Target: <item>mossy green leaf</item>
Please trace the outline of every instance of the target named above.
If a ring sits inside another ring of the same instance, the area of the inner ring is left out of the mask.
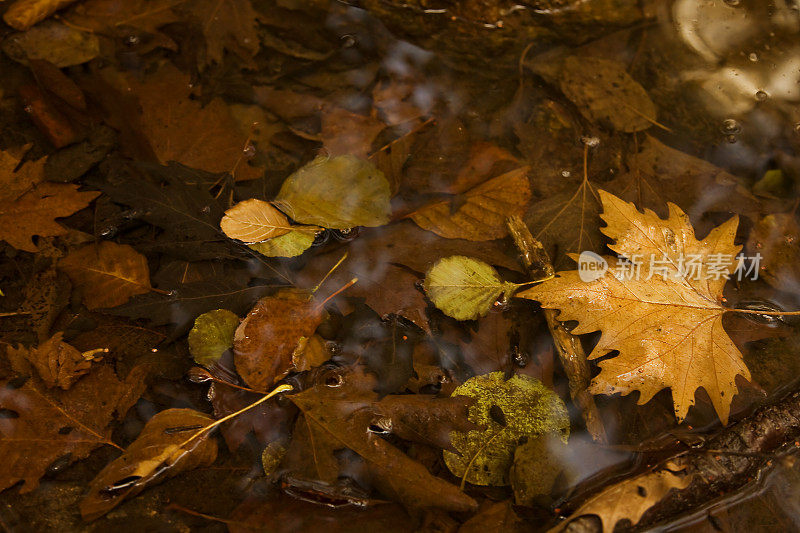
[[[291,175],[286,179],[273,203],[294,220],[304,224],[311,224],[334,229],[345,229],[357,226],[377,227],[388,223],[391,210],[390,203],[390,186],[383,173],[368,161],[348,155],[330,158],[318,157]]]
[[[262,242],[249,245],[250,248],[267,257],[295,257],[300,255],[310,248],[314,241],[316,236],[315,232],[293,230],[283,235],[266,240]]]
[[[196,318],[194,325],[188,336],[188,341],[191,355],[197,363],[206,366],[218,360],[224,352],[232,347],[234,334],[240,322],[240,318],[233,312],[223,309],[218,309],[204,313]]]
[[[473,320],[486,315],[493,304],[504,292],[508,298],[518,288],[516,284],[503,281],[493,267],[482,261],[464,256],[449,256],[438,261],[427,271],[424,283],[425,292],[436,307],[446,314],[458,320]]]
[[[527,376],[515,375],[505,381],[503,372],[495,372],[473,377],[454,390],[453,396],[473,397],[475,401],[469,409],[469,420],[480,427],[467,432],[451,431],[451,443],[458,453],[444,450],[444,461],[453,474],[462,479],[467,471],[466,481],[478,485],[504,486],[509,484],[509,474],[513,461],[515,450],[523,438],[532,439],[544,434],[555,432],[566,442],[569,435],[569,418],[565,404],[554,392],[543,385],[539,380]]]

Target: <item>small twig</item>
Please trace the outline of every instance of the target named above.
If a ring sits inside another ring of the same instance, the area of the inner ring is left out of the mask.
[[[596,442],[603,443],[607,442],[606,432],[592,395],[588,391],[591,375],[586,355],[578,337],[572,335],[556,317],[558,311],[545,308],[543,311],[562,365],[568,378],[571,398],[579,406],[588,431]],[[509,232],[522,256],[522,260],[530,275],[536,278],[547,278],[554,276],[554,269],[547,253],[541,243],[533,238],[528,228],[519,216],[513,216],[506,219]]]

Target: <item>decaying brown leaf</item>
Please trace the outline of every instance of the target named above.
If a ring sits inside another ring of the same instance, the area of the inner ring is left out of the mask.
[[[131,92],[138,97],[141,108],[141,121],[143,132],[161,162],[177,161],[187,166],[213,172],[232,172],[237,180],[255,179],[261,175],[261,170],[249,165],[245,156],[246,137],[239,129],[225,103],[218,97],[204,106],[191,97],[192,91],[191,78],[169,64],[149,75],[142,81],[138,81],[134,76],[118,78],[115,83],[125,92]],[[114,78],[113,73],[106,73],[110,78]]]
[[[273,383],[283,378],[294,368],[293,355],[302,337],[311,337],[324,316],[324,308],[306,291],[284,290],[274,295],[261,298],[237,328],[234,338],[234,353],[236,369],[245,381],[251,388],[262,391],[272,387]]]
[[[103,241],[97,244],[91,244],[71,252],[59,262],[59,266],[70,278],[74,286],[81,292],[84,304],[90,309],[113,307],[124,304],[133,296],[148,293],[151,289],[148,263],[146,258],[129,245],[121,245],[108,241]]]
[[[417,210],[408,216],[421,227],[447,238],[457,238],[475,241],[500,239],[507,234],[505,222],[506,218],[515,214],[522,216],[530,199],[530,188],[527,176],[529,168],[525,167],[508,172],[449,199],[430,204]]]
[[[687,487],[691,481],[691,476],[664,469],[657,472],[649,472],[610,486],[600,492],[588,500],[570,516],[575,517],[590,515],[596,515],[602,520],[603,532],[612,532],[618,522],[625,519],[630,520],[632,527],[637,524],[645,512],[658,502],[672,489],[681,489]],[[549,531],[553,533],[566,530],[571,521],[567,520]]]
[[[740,247],[733,244],[738,221],[736,217],[711,231],[703,241],[698,241],[686,215],[675,204],[669,204],[670,217],[665,221],[651,211],[639,212],[636,207],[604,191],[599,192],[604,208],[602,217],[608,226],[601,231],[616,242],[609,247],[620,255],[619,261],[608,257],[609,268],[598,280],[582,282],[578,271],[559,272],[555,278],[522,292],[519,296],[540,301],[545,308],[560,309],[559,321],[578,320],[578,325],[571,333],[580,334],[601,330],[603,335],[588,358],[597,359],[617,349],[620,355],[600,362],[601,372],[593,381],[592,393],[640,392],[639,403],[645,403],[663,388],[671,387],[675,413],[681,421],[693,404],[696,389],[703,387],[710,397],[720,419],[727,424],[731,400],[738,390],[735,380],[737,374],[749,380],[750,374],[738,349],[723,329],[722,316],[726,309],[719,304],[727,277],[734,269]],[[638,273],[619,270],[625,258],[638,263]],[[689,260],[695,261],[692,269],[684,268]]]
[[[208,432],[187,443],[191,436],[214,421],[209,416],[191,409],[168,409],[157,414],[149,420],[140,434],[121,456],[110,463],[95,477],[80,507],[82,517],[86,520],[94,520],[115,507],[126,498],[137,494],[150,485],[189,470],[213,463],[217,456],[217,445]]]
[[[532,64],[532,68],[550,82],[557,83],[564,95],[577,105],[579,110],[590,120],[603,123],[623,132],[635,132],[649,128],[656,121],[656,108],[645,89],[628,74],[621,63],[602,58],[569,56],[559,64],[553,61],[538,61]]]
[[[44,170],[45,158],[34,161],[27,161],[20,166],[22,155],[32,146],[28,144],[20,149],[20,157],[10,151],[0,151],[0,186],[0,206],[14,201],[33,186],[40,182],[44,179]]]
[[[15,248],[35,253],[37,249],[32,240],[34,236],[52,236],[65,234],[68,230],[56,222],[56,218],[68,216],[85,207],[101,193],[92,191],[80,192],[76,185],[44,182],[33,188],[11,203],[0,205],[0,239],[5,241]]]
[[[15,348],[9,347],[7,351],[7,356],[16,371],[24,374],[25,360],[34,367],[44,382],[50,387],[59,387],[65,390],[71,387],[73,383],[90,370],[92,361],[101,358],[105,350],[93,353],[84,354],[62,340],[63,332],[54,334],[50,339],[33,349],[22,347]]]
[[[110,439],[110,430],[106,429],[115,415],[120,419],[136,401],[146,386],[142,368],[132,370],[123,382],[108,365],[99,365],[80,379],[68,390],[54,389],[46,390],[45,384],[34,376],[20,386],[11,381],[3,382],[0,388],[0,407],[7,416],[0,417],[0,454],[4,459],[0,465],[0,490],[5,490],[20,481],[24,481],[20,493],[33,491],[51,463],[62,457],[70,463],[87,457],[92,450],[103,445],[115,445]]]
[[[318,385],[288,397],[302,410],[303,416],[296,424],[295,435],[285,460],[289,471],[286,483],[301,485],[300,481],[313,482],[315,487],[337,487],[341,466],[334,452],[343,448],[350,449],[365,461],[373,482],[380,492],[402,503],[409,509],[437,508],[455,511],[467,511],[476,508],[476,502],[453,485],[430,474],[423,466],[380,437],[381,433],[394,433],[401,437],[426,443],[435,442],[442,444],[442,439],[436,436],[439,432],[448,440],[450,430],[472,426],[466,419],[466,405],[463,398],[436,399],[416,396],[407,404],[408,396],[388,396],[379,402],[373,390],[374,383],[367,374],[331,370],[320,374]]]

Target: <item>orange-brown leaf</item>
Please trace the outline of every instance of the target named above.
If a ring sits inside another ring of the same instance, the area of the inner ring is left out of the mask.
[[[301,291],[283,291],[274,295],[262,298],[242,321],[236,331],[234,339],[234,358],[236,369],[250,387],[257,390],[265,390],[271,387],[273,383],[283,378],[294,368],[293,355],[302,337],[311,337],[324,316],[324,310],[308,293]]]
[[[669,204],[670,217],[664,221],[651,211],[639,212],[635,206],[604,191],[599,191],[604,208],[602,216],[607,225],[602,231],[616,242],[609,247],[622,257],[639,261],[639,274],[624,274],[617,269],[618,261],[608,257],[609,268],[598,280],[583,282],[577,271],[559,272],[556,277],[518,295],[542,302],[543,307],[560,310],[558,317],[561,321],[578,320],[578,325],[572,332],[580,335],[600,330],[603,334],[588,359],[598,359],[617,349],[620,355],[599,362],[602,372],[593,380],[591,391],[597,394],[640,392],[639,403],[645,403],[663,388],[671,388],[675,413],[681,421],[693,403],[696,390],[701,387],[706,390],[721,420],[726,424],[732,398],[737,392],[736,375],[751,378],[742,355],[722,327],[722,316],[726,309],[719,304],[726,278],[735,268],[735,257],[741,248],[733,244],[738,221],[736,217],[716,228],[702,241],[697,240],[687,217],[675,204]],[[727,257],[731,264],[723,265],[716,256]],[[685,266],[691,259],[696,266],[696,271]],[[650,257],[661,263],[651,268]]]
[[[70,278],[75,286],[82,294],[84,304],[90,309],[113,307],[124,304],[133,296],[151,291],[148,265],[146,258],[129,245],[120,245],[107,241],[103,241],[98,244],[91,244],[72,252],[59,262],[59,266]]]
[[[58,332],[37,348],[29,349],[24,347],[8,348],[7,355],[13,366],[18,371],[24,366],[26,361],[34,367],[44,382],[50,387],[59,387],[65,390],[71,387],[73,383],[90,370],[92,358],[86,358],[76,349],[62,340],[63,332]]]
[[[531,192],[527,176],[528,168],[524,167],[506,173],[490,180],[448,200],[433,203],[415,211],[408,216],[421,227],[447,238],[457,238],[477,241],[503,238],[507,233],[506,218],[513,215],[522,216],[531,196]]]
[[[86,206],[101,193],[93,191],[80,192],[77,185],[44,182],[24,194],[11,204],[0,204],[0,240],[4,240],[15,248],[33,253],[38,250],[32,240],[33,236],[52,236],[65,234],[68,230],[55,221],[56,218],[69,216]]]

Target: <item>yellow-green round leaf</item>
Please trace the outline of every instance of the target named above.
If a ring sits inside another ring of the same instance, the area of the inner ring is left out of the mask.
[[[283,235],[258,243],[249,245],[250,248],[267,257],[294,257],[298,256],[311,247],[316,237],[316,233],[309,231],[300,231],[294,230]]]
[[[502,280],[494,268],[488,264],[476,259],[464,256],[450,256],[437,261],[426,273],[424,288],[429,298],[439,310],[458,320],[473,320],[486,315],[496,300],[504,293],[509,297],[516,289],[517,285]]]
[[[194,325],[188,336],[189,349],[192,356],[197,363],[206,366],[218,360],[224,352],[232,347],[234,334],[240,322],[240,318],[233,312],[223,309],[218,309],[204,313],[196,318]]]
[[[390,186],[383,173],[368,161],[348,155],[330,158],[318,157],[291,175],[286,179],[273,203],[294,220],[301,223],[336,229],[345,229],[357,226],[377,227],[388,223],[391,210],[390,203]]]
[[[503,372],[494,372],[489,374],[473,377],[454,390],[453,396],[466,396],[474,398],[475,402],[469,409],[469,420],[477,425],[479,429],[463,432],[451,432],[451,443],[459,453],[444,451],[444,459],[447,466],[454,475],[461,479],[468,468],[466,481],[478,485],[504,486],[509,484],[509,472],[513,462],[514,451],[524,437],[530,439],[551,432],[557,432],[566,443],[569,433],[569,419],[565,404],[554,392],[543,385],[539,380],[527,376],[515,375],[505,381]]]

